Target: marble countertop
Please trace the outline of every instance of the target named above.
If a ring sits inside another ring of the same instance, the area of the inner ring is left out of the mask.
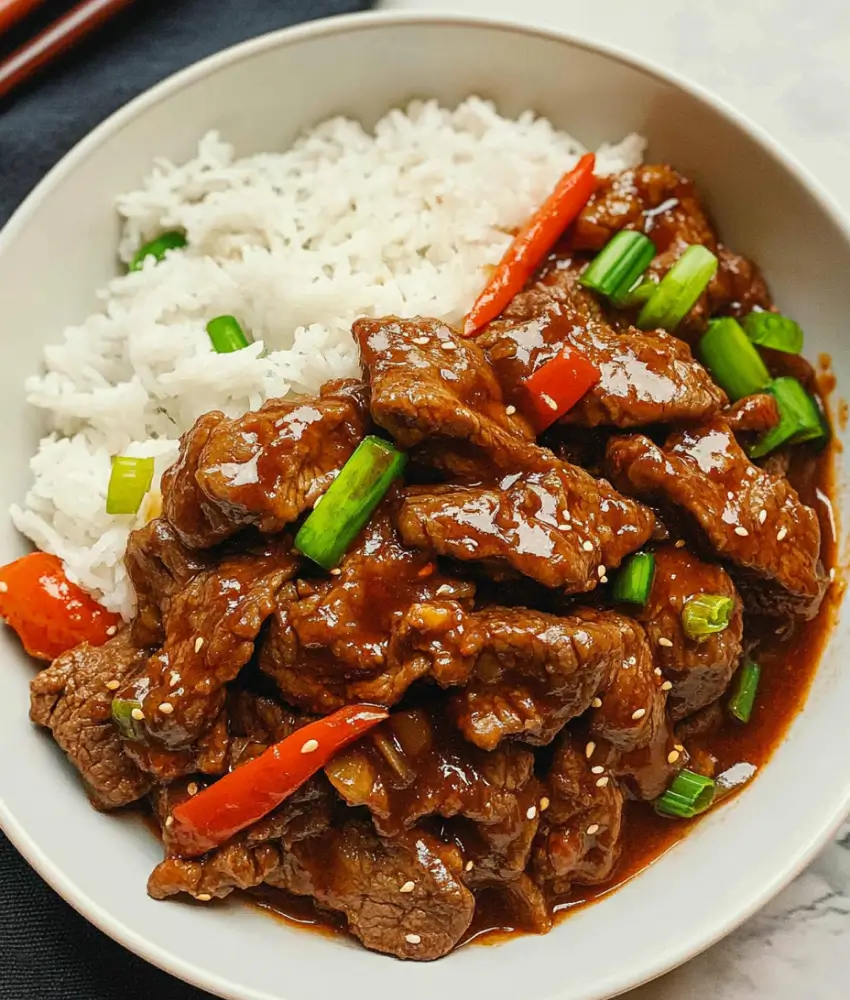
[[[607,0],[604,5],[577,0],[384,0],[382,7],[433,9],[506,16],[568,29],[581,36],[622,47],[690,77],[719,94],[766,129],[801,161],[850,213],[850,5],[839,0]],[[829,847],[789,887],[739,930],[688,964],[657,981],[628,994],[629,1000],[846,1000],[850,995],[850,820]]]

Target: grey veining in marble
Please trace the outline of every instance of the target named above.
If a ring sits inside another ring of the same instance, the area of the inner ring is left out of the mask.
[[[843,0],[607,0],[604,5],[575,0],[383,0],[384,7],[432,9],[520,17],[532,23],[568,28],[576,34],[627,49],[686,75],[716,92],[767,130],[819,180],[850,215],[850,4]],[[846,822],[835,841],[788,888],[736,932],[682,968],[629,994],[627,1000],[850,1000],[850,821]]]

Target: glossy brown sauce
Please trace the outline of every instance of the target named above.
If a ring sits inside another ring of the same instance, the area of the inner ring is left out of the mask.
[[[721,728],[704,737],[689,739],[689,750],[708,749],[717,760],[717,774],[743,761],[760,769],[771,756],[804,703],[835,620],[845,584],[837,575],[815,620],[778,627],[775,619],[763,622],[749,619],[744,640],[757,643],[752,655],[763,668],[752,720],[744,726],[725,718]],[[660,858],[700,821],[675,821],[658,816],[647,802],[627,802],[624,821],[623,849],[612,878],[600,886],[578,886],[555,907],[558,920],[612,893]],[[835,441],[821,455],[814,455],[799,447],[787,475],[805,503],[817,511],[822,531],[822,558],[826,568],[838,571],[838,524],[830,498],[834,496],[835,452],[841,445]],[[332,935],[345,934],[344,922],[339,916],[319,909],[310,898],[298,897],[263,886],[247,895],[254,904],[291,924]],[[497,943],[516,932],[499,898],[485,891],[478,893],[474,920],[461,943]],[[739,789],[728,792],[723,801],[733,798]]]

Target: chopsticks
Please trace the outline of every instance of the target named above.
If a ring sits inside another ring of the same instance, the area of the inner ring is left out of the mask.
[[[102,25],[115,14],[132,4],[135,0],[84,0],[43,31],[27,42],[0,62],[0,100],[62,54],[69,50]],[[0,0],[0,32],[38,7],[43,0]]]

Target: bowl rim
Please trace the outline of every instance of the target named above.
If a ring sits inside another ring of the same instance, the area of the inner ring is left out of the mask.
[[[115,135],[144,111],[168,99],[173,93],[221,69],[270,50],[309,39],[389,25],[452,25],[487,28],[565,42],[585,51],[601,54],[680,90],[713,109],[729,123],[748,134],[776,163],[788,171],[850,242],[850,217],[824,185],[767,131],[713,92],[674,70],[618,46],[600,42],[580,33],[499,16],[457,14],[446,11],[409,11],[395,10],[344,14],[277,29],[220,50],[167,77],[116,110],[74,145],[29,193],[0,230],[0,254],[5,253],[28,223],[40,202],[55,189],[106,140]],[[278,1000],[271,995],[226,979],[150,941],[95,902],[41,850],[0,798],[0,828],[27,862],[67,903],[105,934],[156,967],[188,983],[227,1000]],[[637,980],[627,972],[607,979],[604,992],[591,995],[586,1000],[607,1000],[664,975],[699,954],[736,929],[783,889],[814,857],[832,837],[850,810],[850,783],[836,799],[832,812],[803,848],[792,854],[767,884],[738,903],[734,911],[711,932],[685,933],[677,943],[650,959]]]

